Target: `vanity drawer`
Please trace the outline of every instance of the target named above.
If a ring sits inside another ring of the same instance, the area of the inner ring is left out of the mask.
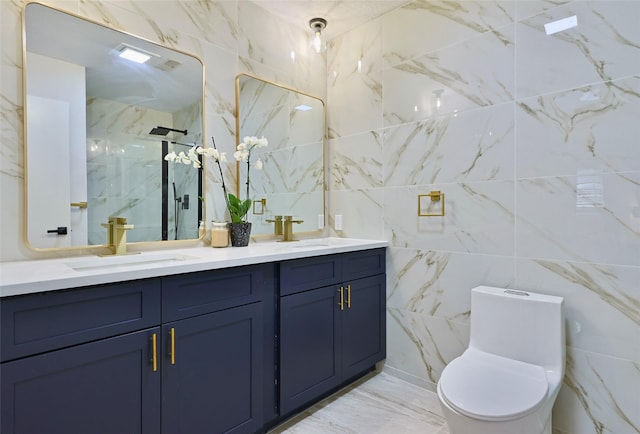
[[[1,361],[5,361],[67,347],[159,325],[160,321],[160,279],[141,280],[58,291],[3,298],[1,302]]]
[[[336,254],[284,261],[280,264],[280,295],[283,296],[308,290],[336,284],[342,281],[342,255]]]
[[[273,264],[264,264],[207,271],[164,277],[162,281],[162,295],[163,299],[162,312],[163,322],[173,321],[226,309],[259,301],[265,297],[265,289],[273,290]]]
[[[384,273],[386,272],[386,248],[375,249],[345,253],[342,259],[343,263],[342,276],[342,281],[348,281],[371,276]]]

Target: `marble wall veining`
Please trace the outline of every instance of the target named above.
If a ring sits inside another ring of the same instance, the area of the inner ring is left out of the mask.
[[[523,289],[564,296],[567,331],[567,374],[554,410],[554,431],[558,434],[631,434],[640,432],[640,122],[640,1],[454,1],[414,0],[331,41],[328,52],[328,124],[330,136],[330,211],[343,214],[343,230],[333,232],[346,236],[383,237],[391,242],[388,258],[388,356],[385,368],[390,372],[433,390],[445,365],[465,349],[469,341],[470,288],[482,284]],[[417,217],[417,195],[438,189],[446,194],[446,217]],[[579,26],[553,35],[545,35],[544,23],[575,15]]]

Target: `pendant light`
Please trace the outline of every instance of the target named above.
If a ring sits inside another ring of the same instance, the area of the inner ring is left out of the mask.
[[[322,18],[313,18],[309,21],[309,25],[314,33],[313,46],[316,52],[319,53],[322,51],[322,46],[321,33],[327,25],[327,21]]]

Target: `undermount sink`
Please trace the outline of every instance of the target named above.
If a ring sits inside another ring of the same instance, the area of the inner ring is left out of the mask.
[[[293,242],[290,247],[297,248],[321,247],[326,247],[332,245],[328,239],[312,239],[308,240],[301,240],[298,242]]]
[[[353,240],[337,238],[330,237],[328,238],[305,239],[297,241],[284,243],[287,247],[297,249],[304,248],[337,247],[346,245],[351,243]]]
[[[104,269],[119,267],[130,267],[151,264],[169,264],[189,260],[198,259],[197,257],[188,255],[168,253],[154,253],[148,254],[143,253],[139,254],[135,254],[119,256],[97,257],[90,259],[82,259],[64,264],[76,271],[82,271]]]

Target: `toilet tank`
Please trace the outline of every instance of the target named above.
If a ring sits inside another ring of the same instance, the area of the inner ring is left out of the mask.
[[[545,369],[562,370],[564,365],[565,349],[565,337],[563,311],[563,298],[524,291],[484,286],[472,288],[471,306],[470,346],[486,352],[544,367]]]

